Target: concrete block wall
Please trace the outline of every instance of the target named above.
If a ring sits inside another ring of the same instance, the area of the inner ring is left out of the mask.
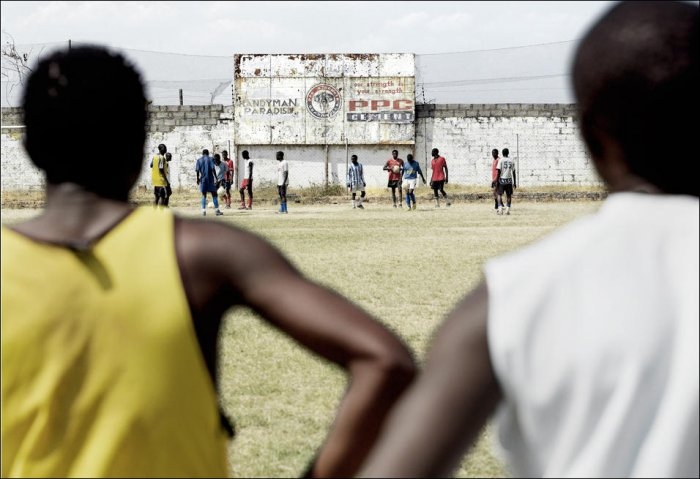
[[[601,181],[594,169],[590,158],[580,137],[576,121],[575,105],[565,104],[481,104],[459,105],[455,104],[433,105],[417,105],[416,146],[416,157],[422,166],[427,164],[429,169],[432,148],[436,146],[447,161],[451,183],[470,185],[490,184],[492,156],[491,149],[510,149],[510,157],[516,160],[516,175],[520,186],[569,185],[600,185]]]
[[[157,145],[164,142],[173,156],[170,166],[172,184],[174,188],[196,188],[195,161],[201,154],[202,149],[207,148],[212,153],[226,149],[232,151],[232,106],[210,105],[198,106],[188,105],[184,106],[149,106],[149,117],[147,125],[147,137],[144,152],[144,167],[135,187],[151,189],[150,159],[157,153]],[[21,108],[8,108],[2,107],[1,144],[2,142],[1,186],[2,190],[24,190],[39,189],[43,187],[43,175],[31,162],[22,145],[23,129]],[[120,140],[118,136],[104,139],[106,146]]]
[[[356,153],[365,167],[367,186],[386,186],[386,173],[381,168],[393,148],[398,149],[402,158],[412,151],[429,178],[430,150],[436,146],[447,160],[451,183],[478,186],[490,184],[491,149],[508,147],[517,163],[519,184],[523,186],[564,185],[600,185],[599,180],[579,135],[573,105],[525,104],[488,105],[484,104],[460,105],[416,105],[415,145],[350,145],[346,147],[330,147],[328,151],[321,145],[293,146],[280,145],[238,146],[233,144],[233,106],[214,105],[150,106],[143,170],[137,183],[138,188],[151,188],[149,163],[160,142],[166,144],[173,157],[171,164],[171,180],[174,188],[196,189],[194,163],[205,147],[213,153],[225,150],[241,165],[240,151],[248,148],[255,162],[254,177],[255,184],[276,183],[276,162],[274,152],[283,149],[293,168],[290,180],[291,188],[323,183],[325,179],[325,162],[328,157],[330,181],[344,183],[345,165],[348,155]],[[22,146],[23,125],[20,108],[2,108],[2,165],[1,186],[3,190],[30,190],[43,188],[43,178],[40,171],[32,165]],[[106,144],[120,139],[106,138]]]

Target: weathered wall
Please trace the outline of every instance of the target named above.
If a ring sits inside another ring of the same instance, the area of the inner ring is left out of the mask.
[[[410,145],[414,144],[415,62],[413,54],[395,53],[391,54],[244,54],[234,55],[234,138],[237,144],[260,145],[315,145],[325,149],[325,145],[366,144],[391,144],[398,143]]]
[[[211,153],[234,149],[231,130],[232,116],[231,106],[225,108],[221,105],[209,105],[205,106],[150,106],[144,157],[144,168],[136,186],[151,188],[149,161],[157,152],[157,144],[164,143],[173,156],[170,166],[172,183],[175,188],[186,187],[196,188],[194,164],[204,148],[209,149]],[[26,189],[35,189],[41,187],[43,179],[40,171],[33,166],[22,146],[22,133],[21,108],[2,108],[2,175],[1,186],[3,190]],[[110,143],[120,141],[119,137],[105,139],[105,147],[109,148]],[[99,152],[84,152],[92,158]],[[75,151],[81,151],[78,144]],[[78,143],[80,137],[76,136]]]
[[[491,150],[496,148],[500,151],[504,148],[510,149],[510,157],[516,160],[516,171],[519,186],[565,185],[599,185],[601,181],[595,172],[578,130],[574,105],[530,104],[508,104],[490,105],[486,104],[456,105],[417,105],[416,153],[421,165],[429,164],[430,154],[433,147],[437,147],[441,155],[446,158],[450,174],[450,182],[469,185],[490,184]]]
[[[448,162],[451,183],[467,185],[482,185],[490,183],[491,149],[508,147],[517,162],[520,186],[600,184],[579,135],[573,105],[514,105],[418,105],[416,109],[415,146],[397,144],[331,145],[327,148],[316,145],[234,145],[233,107],[219,105],[197,106],[151,106],[143,172],[137,184],[150,189],[150,172],[147,166],[159,143],[165,143],[173,154],[171,166],[173,186],[196,189],[194,163],[205,147],[213,153],[226,149],[241,163],[240,151],[247,148],[255,162],[254,179],[257,185],[276,182],[276,150],[283,150],[290,163],[290,184],[291,188],[324,183],[328,161],[328,181],[344,182],[346,164],[351,154],[357,154],[364,166],[368,186],[382,187],[386,185],[386,173],[380,169],[394,148],[398,149],[402,158],[412,152],[423,167],[427,176],[431,148],[437,147]],[[42,188],[41,173],[32,166],[21,144],[22,130],[20,109],[2,108],[2,190],[25,190]],[[120,138],[106,138],[106,146]]]

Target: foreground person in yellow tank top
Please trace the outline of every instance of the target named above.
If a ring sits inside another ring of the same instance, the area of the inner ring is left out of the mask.
[[[237,303],[248,307],[308,349],[348,372],[348,387],[323,445],[307,471],[310,476],[353,476],[374,440],[390,406],[413,378],[416,365],[404,344],[371,316],[337,294],[304,278],[272,245],[249,233],[212,220],[179,218],[168,210],[129,206],[128,195],[141,170],[144,157],[146,101],[140,75],[119,56],[99,47],[83,47],[54,53],[39,63],[27,82],[24,101],[26,133],[25,146],[33,162],[46,173],[46,209],[40,216],[2,231],[2,477],[227,477],[227,434],[217,408],[216,346],[221,316]],[[109,180],[94,170],[90,156],[74,152],[98,150],[102,131],[120,131],[120,141],[104,152],[104,162],[110,166]],[[154,290],[154,274],[158,275],[158,289]]]

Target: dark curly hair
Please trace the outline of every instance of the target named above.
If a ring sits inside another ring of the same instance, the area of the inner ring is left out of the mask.
[[[699,182],[695,178],[685,181],[680,176],[676,149],[694,138],[698,130],[698,6],[687,2],[658,2],[632,1],[620,3],[611,8],[586,35],[579,45],[573,64],[573,83],[579,111],[581,132],[595,161],[600,162],[605,160],[604,143],[610,140],[615,142],[616,154],[621,155],[631,172],[668,193],[698,195]]]
[[[137,179],[144,159],[145,128],[147,117],[147,103],[140,74],[122,55],[98,46],[81,46],[55,52],[41,60],[29,77],[24,91],[23,108],[25,128],[24,145],[34,164],[45,172],[47,182],[53,184],[69,182],[78,184],[105,197],[124,199]]]

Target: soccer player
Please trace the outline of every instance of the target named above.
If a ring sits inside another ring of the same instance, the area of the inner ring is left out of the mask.
[[[213,158],[214,158],[216,181],[217,194],[221,192],[225,199],[225,187],[226,179],[228,175],[228,167],[227,163],[223,161],[220,154],[216,153]]]
[[[226,176],[224,184],[226,192],[225,198],[226,208],[231,208],[231,188],[233,184],[234,178],[234,161],[230,158],[227,150],[222,150],[222,161],[226,164],[227,168]]]
[[[209,149],[203,149],[201,158],[197,159],[195,167],[196,173],[196,181],[199,186],[202,196],[201,200],[202,216],[206,216],[207,198],[207,193],[211,194],[213,203],[216,210],[216,216],[224,215],[219,208],[217,188],[217,182],[214,159],[209,156]]]
[[[362,203],[366,193],[365,191],[366,183],[364,179],[363,169],[363,165],[358,162],[358,156],[354,154],[351,157],[351,164],[349,167],[347,175],[347,180],[346,184],[352,194],[352,205],[353,209],[356,208],[364,209]],[[356,207],[356,194],[359,190],[361,192],[359,202]]]
[[[151,178],[154,189],[154,207],[166,207],[168,198],[167,190],[170,188],[169,175],[169,166],[165,157],[167,150],[166,144],[158,144],[158,153],[152,159],[150,163],[151,171]]]
[[[398,157],[398,150],[392,150],[392,156],[384,165],[383,170],[389,171],[387,187],[391,189],[392,194],[393,206],[395,209],[397,206],[397,196],[396,191],[398,187],[398,207],[402,207],[403,198],[402,185],[402,180],[404,164],[404,160]]]
[[[496,167],[497,172],[497,176],[496,180],[497,184],[498,205],[497,214],[504,214],[509,215],[510,211],[513,192],[516,187],[517,189],[516,178],[515,163],[509,157],[509,149],[505,147],[502,151],[502,156],[499,160]],[[504,207],[503,198],[504,192],[508,198]]]
[[[280,205],[279,213],[287,214],[287,190],[289,179],[289,168],[287,160],[284,159],[284,152],[279,150],[276,154],[276,158],[278,162],[278,177],[277,186]]]
[[[499,155],[499,150],[494,148],[491,153],[492,153],[491,178],[491,187],[495,205],[494,208],[497,213],[499,204],[498,197],[498,173],[497,166],[500,158]]]
[[[448,183],[448,169],[446,161],[444,157],[440,156],[438,148],[433,148],[431,153],[432,157],[431,162],[431,167],[432,171],[430,185],[433,190],[436,207],[440,207],[440,199],[439,192],[446,201],[446,207],[451,205],[447,198],[447,194],[444,189],[444,185]]]
[[[172,155],[170,152],[166,152],[165,155],[166,162],[165,167],[165,171],[166,175],[167,183],[165,190],[166,195],[163,203],[165,207],[169,207],[169,199],[172,195],[172,190],[170,182],[169,174],[170,168],[170,163],[172,159]]]
[[[511,477],[697,477],[700,471],[699,440],[699,238],[700,189],[697,181],[681,181],[668,156],[669,145],[678,145],[697,134],[700,122],[693,106],[698,104],[699,67],[697,2],[620,2],[605,12],[579,43],[573,62],[573,80],[580,129],[594,164],[610,193],[597,213],[571,223],[530,246],[486,262],[484,281],[463,299],[440,326],[429,349],[423,371],[393,411],[360,477],[450,477],[489,419],[495,413],[494,431]]]
[[[414,160],[413,154],[407,154],[407,162],[404,168],[403,187],[406,191],[406,204],[409,211],[416,209],[416,200],[414,192],[416,187],[417,180],[417,176],[420,175],[424,185],[426,181],[418,162]]]
[[[241,182],[239,191],[241,200],[241,204],[239,209],[246,210],[244,209],[252,210],[253,194],[253,161],[250,159],[248,150],[243,150],[242,155],[244,162],[244,176]],[[246,209],[245,196],[245,191],[248,190],[248,204]]]
[[[132,206],[128,196],[142,169],[148,110],[144,85],[137,71],[119,54],[94,46],[76,46],[43,56],[26,80],[23,102],[26,150],[34,164],[46,174],[46,208],[27,221],[0,228],[2,249],[2,368],[1,477],[229,477],[227,433],[218,409],[217,346],[222,317],[236,306],[244,306],[303,347],[338,366],[347,376],[347,385],[323,443],[308,471],[312,477],[353,476],[377,436],[389,408],[415,375],[415,364],[407,347],[388,329],[362,309],[330,289],[309,280],[270,243],[232,224],[178,216],[171,211]],[[97,152],[104,141],[103,131],[120,131],[120,140],[101,152],[101,159],[110,166],[110,175],[95,175],[91,155],[75,155],[78,148]]]

